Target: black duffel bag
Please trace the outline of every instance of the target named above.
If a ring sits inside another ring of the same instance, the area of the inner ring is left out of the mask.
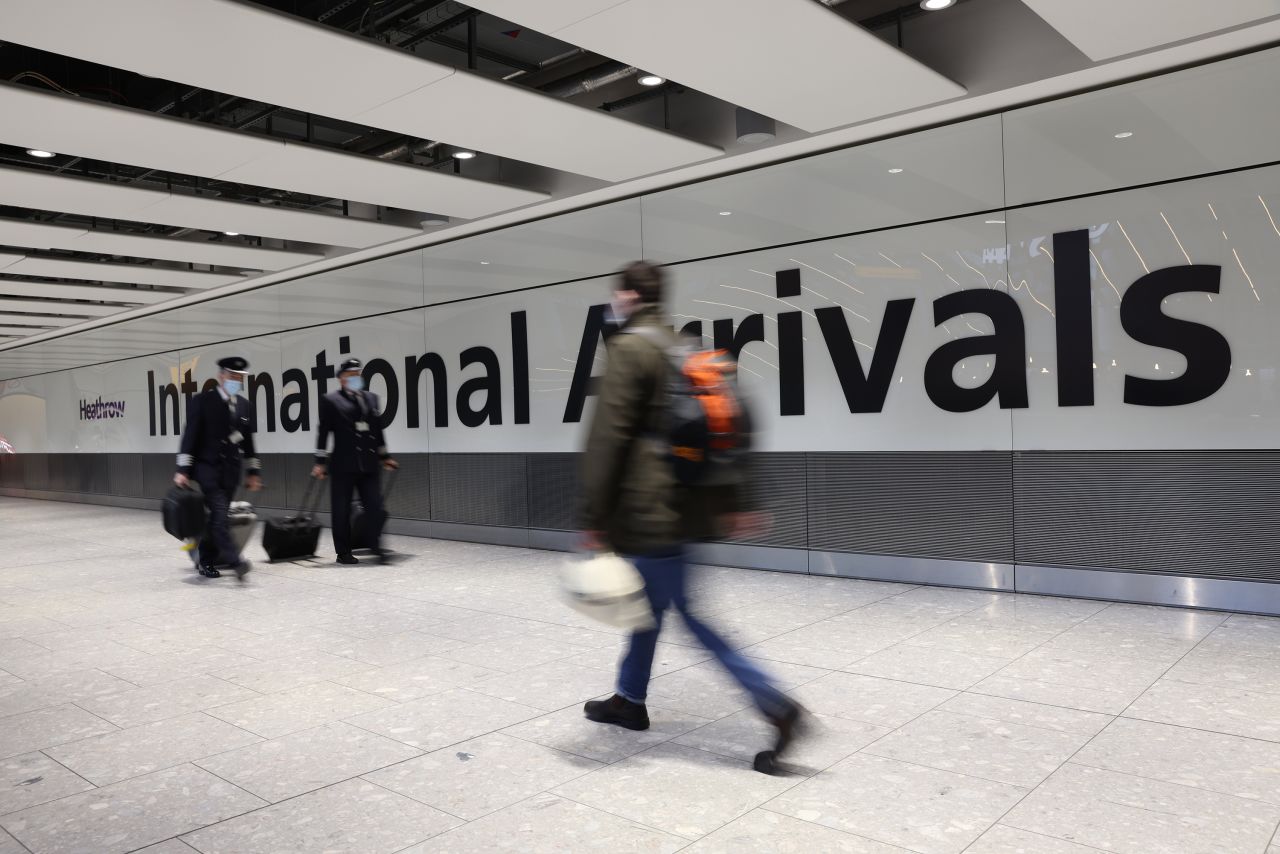
[[[292,515],[267,519],[263,528],[263,546],[271,562],[295,560],[309,558],[315,555],[318,545],[321,527],[315,517],[322,494],[318,479],[311,478],[302,498],[298,511]]]
[[[163,528],[171,535],[179,540],[198,539],[203,536],[207,522],[207,511],[202,491],[195,481],[190,481],[187,487],[180,487],[175,484],[169,488],[162,505]]]

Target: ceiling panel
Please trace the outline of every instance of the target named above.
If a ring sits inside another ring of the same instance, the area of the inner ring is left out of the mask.
[[[30,326],[16,325],[0,325],[0,335],[15,337],[23,337],[35,334],[44,330]]]
[[[26,255],[11,253],[6,253],[0,252],[0,270],[3,270],[24,259]]]
[[[566,27],[611,8],[621,5],[628,0],[537,0],[536,4],[525,0],[478,0],[468,5],[491,13],[514,23],[523,23],[547,34],[553,34]],[[532,20],[535,15],[537,19],[536,25]]]
[[[458,177],[449,173],[219,128],[186,120],[20,86],[0,85],[0,113],[7,117],[0,129],[0,142],[127,165],[224,180],[412,210],[429,211],[462,218],[476,218],[546,199],[546,194]]]
[[[35,317],[26,314],[6,313],[0,312],[0,324],[10,324],[33,327],[59,327],[72,325],[79,322],[83,318],[45,316]],[[40,330],[33,328],[28,331],[32,334]]]
[[[821,131],[962,96],[965,89],[814,0],[632,0],[622,3],[531,3],[518,0],[476,0],[471,4],[600,54],[620,60],[810,132]],[[591,7],[600,11],[565,27],[558,23]]]
[[[670,135],[663,131],[611,117],[608,113],[583,108],[541,93],[472,75],[459,74],[388,102],[354,118],[361,123],[430,138],[444,137],[454,143],[608,181],[619,181],[719,156],[722,149]]]
[[[104,316],[125,310],[121,307],[84,303],[65,303],[15,299],[8,298],[0,294],[0,312],[54,313],[83,316]]]
[[[57,258],[27,257],[3,269],[6,274],[60,278],[69,278],[121,283],[146,284],[170,287],[197,288],[208,288],[243,281],[243,276],[179,270],[133,264],[116,264]]]
[[[19,280],[0,279],[0,297],[4,296],[91,300],[132,304],[152,304],[174,298],[180,294],[140,289],[93,285],[79,285]]]
[[[491,81],[298,18],[228,0],[112,0],[13,0],[5,6],[4,39],[157,77],[327,116],[475,148],[498,155],[578,172],[607,180],[621,180],[718,156],[720,150],[635,124],[601,111],[570,105],[528,89]]]
[[[1220,30],[1254,22],[1280,13],[1280,4],[1273,0],[1230,0],[1226,2],[1211,2],[1205,0],[1061,0],[1022,0],[1031,8],[1093,60],[1099,61],[1205,35]]]
[[[100,254],[174,261],[262,270],[277,270],[320,259],[323,255],[200,240],[190,240],[103,230],[98,231],[49,223],[0,218],[0,245],[37,249],[61,249]]]
[[[213,231],[234,231],[246,234],[344,247],[366,247],[421,233],[418,229],[325,214],[198,196],[171,194],[164,191],[22,169],[0,167],[0,204],[151,223],[190,227]]]

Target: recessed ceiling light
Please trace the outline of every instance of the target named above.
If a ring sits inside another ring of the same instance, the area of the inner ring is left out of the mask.
[[[1006,221],[1002,219],[990,219],[985,221],[986,224],[1005,224]]]
[[[475,158],[478,155],[473,151],[462,149],[457,149],[452,154],[453,158],[460,160],[467,160]]]
[[[488,265],[491,263],[487,260],[483,260],[479,262],[482,265]]]
[[[641,85],[651,87],[657,86],[662,84],[666,81],[663,77],[651,74],[647,74],[640,77],[638,81]]]
[[[721,216],[731,216],[733,212],[729,211],[720,211],[719,214]]]
[[[921,0],[920,4],[921,8],[927,11],[938,11],[946,9],[954,5],[957,0]]]
[[[889,174],[898,174],[903,172],[905,170],[896,167],[888,169]]]
[[[36,149],[27,149],[26,152],[29,156],[45,159],[57,156],[54,152]]]
[[[1117,139],[1126,139],[1132,137],[1134,132],[1124,131],[1115,134],[1114,137]]]
[[[239,236],[240,232],[228,231],[224,231],[223,234],[227,236]]]

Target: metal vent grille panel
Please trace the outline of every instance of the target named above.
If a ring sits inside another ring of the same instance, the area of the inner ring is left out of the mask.
[[[532,528],[556,530],[575,530],[579,527],[578,512],[580,489],[579,467],[581,463],[581,455],[576,453],[540,453],[528,455],[529,505],[529,524]]]
[[[8,488],[22,488],[24,484],[24,465],[25,455],[15,454],[0,455],[0,486]]]
[[[497,526],[528,527],[528,503],[526,457],[522,454],[465,454],[432,454],[430,463],[432,520],[438,521]]]
[[[419,520],[431,520],[431,488],[429,455],[424,453],[396,455],[400,468],[387,503],[387,509],[390,516],[395,518]]]
[[[1014,556],[1011,459],[1008,452],[878,452],[874,453],[821,453],[808,455],[808,480],[809,548],[821,550],[1011,563]]]
[[[805,453],[759,453],[751,455],[750,470],[745,496],[747,507],[770,514],[772,526],[760,536],[748,539],[731,541],[740,543],[804,548],[808,545],[808,526],[807,492],[808,476]]]
[[[69,477],[75,491],[88,494],[104,494],[109,492],[109,477],[108,456],[100,453],[69,454]]]
[[[24,459],[22,473],[23,480],[21,486],[28,489],[45,490],[49,488],[49,464],[47,454],[25,454]]]
[[[236,492],[235,500],[249,501],[257,508],[282,509],[287,506],[287,487],[286,466],[297,456],[277,453],[260,455],[264,488],[256,493],[251,493],[243,487],[243,479]]]
[[[171,485],[176,467],[176,454],[163,453],[165,454],[144,454],[142,462],[143,475],[142,492],[141,498],[162,499]]]
[[[108,454],[108,482],[111,495],[138,498],[143,497],[143,455],[138,453]]]
[[[1280,580],[1280,540],[1275,535],[1275,521],[1280,512],[1280,451],[1170,451],[1020,452],[1014,456],[1018,557],[1020,563],[1132,570],[1153,573]]]

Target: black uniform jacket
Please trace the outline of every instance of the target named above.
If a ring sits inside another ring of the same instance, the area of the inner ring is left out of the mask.
[[[187,408],[187,417],[177,461],[178,471],[202,483],[214,483],[228,489],[238,484],[243,461],[247,460],[249,474],[259,474],[261,466],[254,445],[255,420],[252,406],[244,397],[234,397],[234,415],[230,401],[224,399],[218,388],[214,388],[193,396]]]
[[[385,443],[383,418],[377,396],[368,391],[352,392],[338,390],[329,393],[319,401],[319,432],[315,451],[316,463],[328,465],[329,471],[337,473],[369,473],[378,471],[382,461],[389,456]],[[331,433],[333,437],[333,451],[328,452],[328,442]]]

